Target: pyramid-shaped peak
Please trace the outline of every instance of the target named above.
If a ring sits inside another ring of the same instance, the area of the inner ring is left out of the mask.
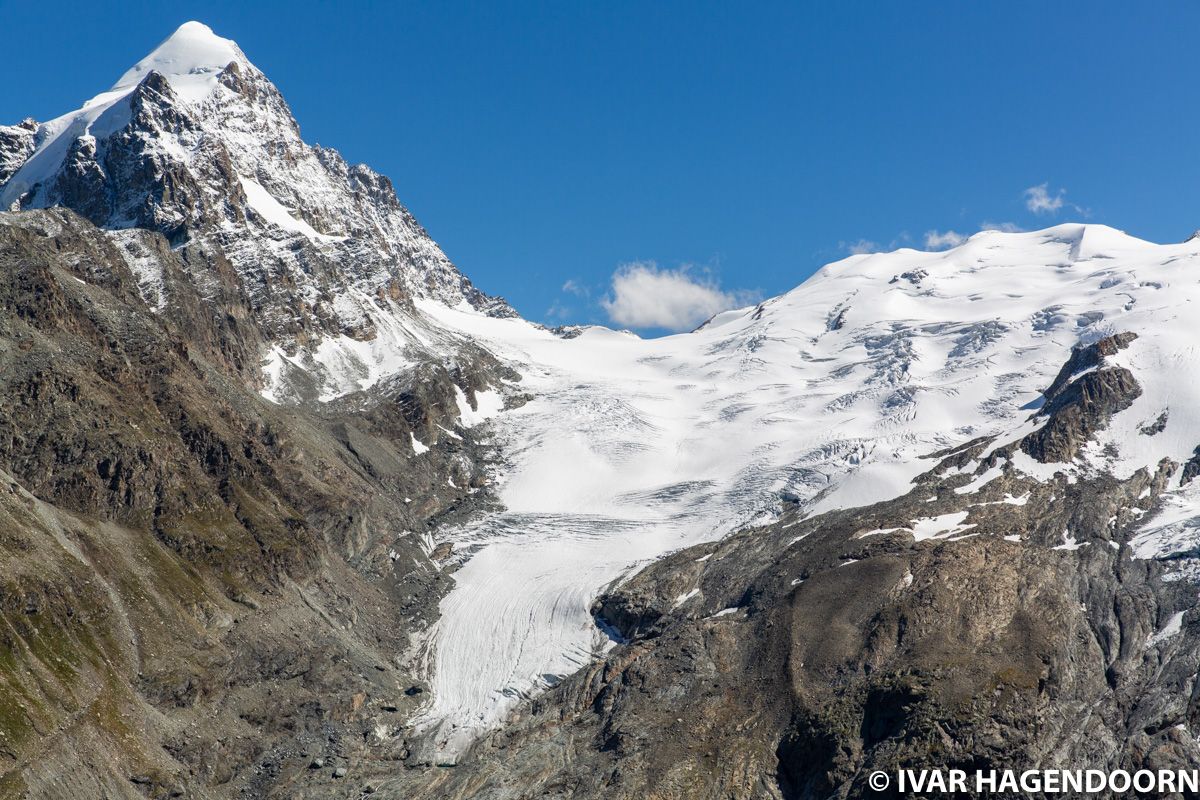
[[[190,20],[182,24],[167,40],[173,40],[179,38],[183,38],[200,39],[204,38],[211,39],[220,39],[208,25],[196,20]]]
[[[128,90],[142,81],[149,72],[156,72],[166,77],[178,94],[188,100],[197,101],[203,99],[212,89],[216,75],[233,62],[249,63],[235,41],[219,37],[209,26],[197,21],[189,21],[182,25],[148,55],[126,72],[113,87],[112,91]]]

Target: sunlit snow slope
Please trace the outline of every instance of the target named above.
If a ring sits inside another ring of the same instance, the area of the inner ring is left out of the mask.
[[[1200,361],[1194,342],[1195,299],[1200,298],[1200,242],[1154,245],[1102,226],[1065,225],[1032,234],[982,233],[952,251],[859,255],[826,267],[799,288],[756,307],[721,314],[697,332],[651,340],[595,327],[567,340],[517,319],[495,319],[426,301],[420,308],[446,328],[468,334],[516,365],[535,401],[497,417],[491,424],[509,459],[499,490],[508,511],[444,534],[470,553],[445,603],[433,645],[433,699],[424,721],[440,758],[452,758],[474,735],[498,722],[520,697],[578,668],[604,642],[587,609],[602,587],[666,551],[723,535],[756,519],[777,515],[786,499],[810,513],[895,497],[932,464],[919,456],[984,435],[1027,432],[1029,418],[1072,347],[1126,329],[1140,337],[1114,360],[1131,368],[1146,390],[1074,469],[1103,469],[1124,474],[1167,456],[1182,464],[1200,439]],[[1168,435],[1150,437],[1137,430],[1169,411]],[[1045,474],[1056,470],[1018,455],[1026,472]]]

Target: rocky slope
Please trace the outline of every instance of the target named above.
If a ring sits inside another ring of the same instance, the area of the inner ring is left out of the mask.
[[[429,532],[490,503],[484,465],[493,457],[468,425],[516,374],[464,337],[425,332],[412,300],[422,297],[503,314],[508,307],[472,288],[398,202],[388,180],[329,151],[307,146],[279,93],[233,44],[190,22],[83,109],[48,122],[0,128],[0,217],[0,445],[5,543],[0,574],[3,636],[0,795],[18,797],[253,797],[336,790],[343,769],[366,750],[383,759],[406,756],[402,731],[429,687],[422,668],[423,639],[449,581]]]
[[[404,751],[391,734],[419,704],[418,635],[436,616],[436,603],[448,580],[434,559],[430,529],[485,502],[483,453],[467,429],[417,456],[410,442],[433,426],[458,428],[458,396],[508,372],[480,355],[472,373],[429,363],[417,381],[399,380],[317,410],[281,407],[260,398],[226,345],[232,335],[188,282],[185,258],[152,233],[169,300],[162,312],[142,299],[135,274],[111,238],[69,210],[0,215],[0,382],[6,401],[0,413],[0,510],[4,540],[0,616],[4,646],[0,683],[6,701],[0,731],[4,797],[264,796],[297,780],[319,784],[368,744]],[[314,759],[324,759],[329,769],[308,769]]]

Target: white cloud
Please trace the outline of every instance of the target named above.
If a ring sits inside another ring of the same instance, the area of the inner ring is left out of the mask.
[[[718,312],[753,302],[752,294],[740,291],[730,292],[721,289],[715,281],[693,273],[687,266],[676,269],[661,269],[653,262],[637,262],[620,266],[612,276],[611,296],[602,299],[601,304],[614,324],[635,328],[663,328],[674,331],[691,330]]]
[[[862,254],[877,253],[881,249],[877,242],[864,239],[859,239],[852,242],[839,242],[839,248],[848,251],[851,255]]]
[[[943,231],[937,229],[927,230],[923,237],[923,245],[926,250],[943,250],[959,246],[970,238],[971,233],[961,233],[952,229]],[[839,248],[853,253],[891,251],[912,243],[912,237],[906,232],[902,232],[884,248],[873,242],[865,239],[849,243],[839,241]],[[979,224],[978,231],[996,231],[1012,233],[1021,232],[1025,230],[1012,222],[999,222],[985,221]]]
[[[878,241],[862,238],[852,241],[838,241],[837,250],[846,252],[852,255],[884,253],[893,251],[901,247],[910,245],[913,241],[911,235],[906,231],[902,231],[885,244]]]
[[[957,246],[965,242],[968,237],[952,230],[948,230],[944,232],[940,232],[936,230],[927,231],[924,237],[924,243],[926,248],[933,250],[938,250],[945,249]]]
[[[587,296],[589,292],[586,286],[582,286],[575,279],[569,279],[561,286],[561,291],[579,296]]]
[[[565,320],[573,313],[571,308],[560,303],[556,299],[551,305],[545,313],[545,318],[556,320]]]
[[[1027,188],[1024,193],[1028,210],[1036,214],[1054,214],[1064,206],[1065,189],[1060,189],[1052,195],[1047,182],[1039,185]]]

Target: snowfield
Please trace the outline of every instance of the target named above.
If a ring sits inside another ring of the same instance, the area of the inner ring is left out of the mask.
[[[566,340],[519,319],[497,319],[430,301],[419,304],[434,326],[478,341],[518,368],[534,401],[494,418],[491,431],[506,452],[508,466],[498,485],[506,511],[442,534],[469,554],[443,607],[432,645],[433,698],[422,719],[440,759],[446,762],[527,696],[579,668],[607,643],[588,613],[602,588],[661,555],[779,515],[784,497],[810,513],[885,500],[906,492],[912,478],[932,465],[921,456],[984,435],[1002,435],[999,445],[1035,428],[1028,420],[1073,347],[1127,329],[1140,337],[1112,360],[1131,368],[1145,391],[1077,465],[1041,465],[1021,454],[1013,460],[1026,472],[1045,478],[1057,471],[1104,469],[1123,476],[1166,457],[1184,463],[1200,439],[1200,365],[1192,331],[1193,300],[1200,297],[1200,242],[1156,246],[1103,226],[1064,225],[1034,233],[981,232],[955,250],[854,256],[826,267],[794,291],[757,306],[721,314],[694,333],[649,340],[597,327]],[[914,538],[951,538],[971,533],[956,516],[913,521]],[[1166,412],[1166,433],[1150,436],[1139,431]]]

